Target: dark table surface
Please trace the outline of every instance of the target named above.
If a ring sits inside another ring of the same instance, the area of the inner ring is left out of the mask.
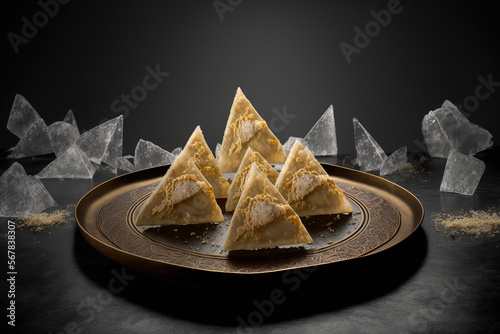
[[[385,177],[406,188],[420,199],[426,212],[422,225],[407,239],[393,248],[371,256],[318,268],[313,272],[297,271],[284,280],[282,274],[269,274],[239,281],[230,281],[223,277],[205,278],[198,287],[150,277],[114,262],[99,253],[84,240],[73,217],[67,223],[38,232],[20,228],[16,229],[16,258],[17,272],[15,285],[16,321],[15,333],[169,333],[221,332],[324,333],[328,332],[377,333],[429,332],[434,333],[477,333],[497,332],[500,328],[500,260],[499,237],[450,236],[445,230],[437,231],[433,217],[439,213],[458,213],[462,210],[500,210],[500,148],[494,148],[475,155],[486,163],[486,170],[475,194],[471,196],[440,192],[439,187],[445,164],[445,159],[419,160],[423,154],[416,152],[410,154],[410,160],[419,167],[410,172]],[[85,193],[115,175],[105,170],[99,170],[92,180],[43,180],[44,184],[57,202],[60,209],[71,209]],[[0,218],[0,242],[4,260],[1,288],[3,316],[2,327],[12,330],[7,324],[7,223],[7,218]],[[18,160],[31,176],[41,170],[53,157],[46,156]],[[320,161],[349,166],[352,156],[340,155],[336,157],[321,157]],[[14,161],[0,159],[0,174]],[[280,298],[276,298],[275,291],[281,291]]]

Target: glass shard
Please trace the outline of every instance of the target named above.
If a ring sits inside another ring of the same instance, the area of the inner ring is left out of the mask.
[[[331,104],[329,107],[307,134],[304,138],[303,145],[308,147],[311,152],[316,156],[337,155],[337,141],[335,123],[333,106]]]
[[[407,161],[407,148],[408,147],[404,146],[395,151],[389,156],[385,159],[380,168],[380,175],[382,176],[386,175],[391,174],[401,169],[406,165]]]
[[[79,129],[77,124],[76,119],[72,110],[70,109],[62,121],[70,124],[77,129],[78,133],[79,131]]]
[[[15,162],[0,177],[0,216],[5,217],[20,217],[41,212],[46,209],[57,205],[40,180],[32,176],[27,175],[23,167],[19,163]]]
[[[117,169],[123,170],[129,172],[131,172],[135,170],[135,168],[132,162],[131,162],[127,159],[134,158],[131,156],[124,156],[117,159]]]
[[[103,157],[102,161],[111,166],[117,169],[117,159],[121,157],[123,152],[123,116],[121,115],[114,119],[116,123],[116,126]]]
[[[283,145],[283,147],[286,153],[288,154],[290,151],[296,140],[300,140],[298,141],[303,145],[305,144],[303,138],[292,136],[291,135]]]
[[[357,157],[357,161],[362,170],[365,171],[379,170],[382,164],[387,157],[387,156],[384,152],[380,146],[361,124],[356,118],[353,118],[354,134],[355,145]]]
[[[135,149],[134,160],[135,169],[137,170],[171,163],[174,161],[175,157],[174,155],[151,142],[140,139]]]
[[[491,133],[477,125],[472,123],[449,101],[443,103],[444,107],[433,110],[424,116],[422,123],[422,131],[429,153],[432,157],[447,158],[451,149],[467,155],[472,155],[493,145]]]
[[[107,153],[108,147],[113,137],[117,127],[120,122],[120,117],[123,121],[123,117],[121,115],[95,127],[81,134],[77,142],[77,144],[90,160],[98,164],[100,164],[105,157],[109,159],[109,153]]]
[[[485,170],[485,166],[484,162],[474,157],[451,150],[448,156],[442,181],[440,187],[440,191],[457,193],[465,195],[473,195]]]
[[[79,137],[79,132],[77,128],[68,123],[63,121],[58,121],[60,122],[55,122],[48,126],[48,133],[52,148],[57,158],[63,153],[74,144],[75,144]]]
[[[91,179],[93,176],[96,170],[92,163],[76,144],[74,144],[48,165],[39,173],[35,176],[38,178],[74,178]]]
[[[41,120],[41,118],[34,108],[31,105],[22,95],[16,94],[10,113],[7,124],[7,129],[13,133],[21,139],[25,136],[28,131],[35,122]]]
[[[42,118],[40,118],[32,124],[32,125],[21,139],[13,149],[7,158],[14,158],[16,159],[24,157],[28,157],[52,153],[53,151],[48,132],[48,128]]]

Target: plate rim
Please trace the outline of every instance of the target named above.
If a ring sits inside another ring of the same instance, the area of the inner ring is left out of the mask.
[[[139,175],[155,169],[165,168],[169,168],[171,164],[156,166],[118,175],[95,186],[81,197],[75,207],[75,218],[78,228],[86,241],[95,249],[112,260],[140,271],[145,272],[154,276],[159,276],[156,273],[145,271],[136,267],[128,261],[120,261],[120,253],[134,259],[139,259],[143,262],[151,262],[164,265],[168,272],[168,268],[203,272],[216,273],[230,275],[253,275],[284,271],[320,265],[332,265],[338,262],[342,262],[376,254],[393,247],[401,243],[409,237],[421,226],[425,213],[424,207],[420,201],[415,195],[405,188],[391,181],[376,175],[350,168],[333,164],[321,162],[321,165],[329,169],[341,170],[345,173],[353,173],[356,175],[360,175],[365,178],[367,177],[380,183],[393,187],[404,193],[413,203],[418,209],[413,228],[395,243],[387,247],[387,246],[399,233],[404,222],[399,207],[387,198],[381,196],[393,206],[395,207],[398,213],[400,220],[398,227],[389,239],[371,250],[355,257],[344,259],[340,259],[334,262],[317,264],[292,266],[286,269],[280,268],[273,270],[258,271],[254,272],[250,271],[222,271],[205,268],[194,268],[181,264],[175,264],[151,258],[122,249],[100,231],[101,236],[107,240],[107,243],[99,239],[86,229],[80,220],[79,213],[82,204],[89,199],[91,193],[101,190],[107,184],[131,174]],[[337,176],[329,173],[328,175]]]

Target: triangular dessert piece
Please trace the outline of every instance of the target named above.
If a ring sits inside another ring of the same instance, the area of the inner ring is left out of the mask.
[[[240,165],[237,172],[234,177],[230,187],[225,209],[229,212],[235,209],[243,190],[246,179],[253,163],[256,163],[262,173],[273,183],[274,185],[280,173],[272,167],[262,156],[259,152],[254,151],[249,147],[246,152]]]
[[[219,165],[223,173],[236,172],[245,153],[247,148],[251,146],[253,150],[258,151],[270,163],[283,163],[286,159],[286,154],[280,142],[267,125],[267,124],[257,112],[243,93],[240,88],[238,88],[230,111],[223,138],[219,160]]]
[[[302,223],[299,217],[290,206],[283,197],[266,176],[260,173],[256,164],[254,163],[251,168],[241,196],[231,221],[224,246],[224,250],[234,250],[270,248],[280,246],[307,243],[312,243],[312,238]]]
[[[320,215],[344,213],[352,213],[353,211],[350,204],[340,188],[336,185],[313,155],[308,148],[304,148],[300,142],[296,141],[291,150],[276,182],[276,187],[299,216]]]
[[[225,220],[221,210],[217,203],[211,186],[200,171],[196,166],[192,159],[187,160],[183,157],[178,156],[168,170],[153,193],[147,200],[142,207],[136,221],[136,225],[177,225],[203,223],[221,222]]]
[[[200,126],[197,126],[179,155],[184,159],[191,157],[198,168],[214,189],[214,194],[216,198],[226,198],[229,190],[230,184],[223,175],[220,169],[216,159],[205,140]]]
[[[91,179],[93,176],[96,170],[94,166],[84,153],[80,150],[76,144],[74,144],[36,175],[37,178],[74,178]]]

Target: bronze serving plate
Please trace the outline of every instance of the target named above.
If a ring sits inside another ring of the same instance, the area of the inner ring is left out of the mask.
[[[377,176],[351,169],[322,163],[324,168],[346,195],[354,209],[354,214],[308,217],[302,219],[314,241],[312,245],[302,245],[263,250],[226,252],[222,250],[232,213],[223,212],[227,219],[224,223],[142,228],[136,227],[134,221],[141,206],[167,171],[170,165],[161,166],[138,171],[116,177],[94,188],[81,199],[75,209],[76,220],[83,237],[97,250],[109,258],[129,267],[155,276],[164,277],[201,271],[228,274],[258,274],[325,265],[378,253],[399,243],[412,234],[422,222],[424,211],[420,201],[406,189]]]

